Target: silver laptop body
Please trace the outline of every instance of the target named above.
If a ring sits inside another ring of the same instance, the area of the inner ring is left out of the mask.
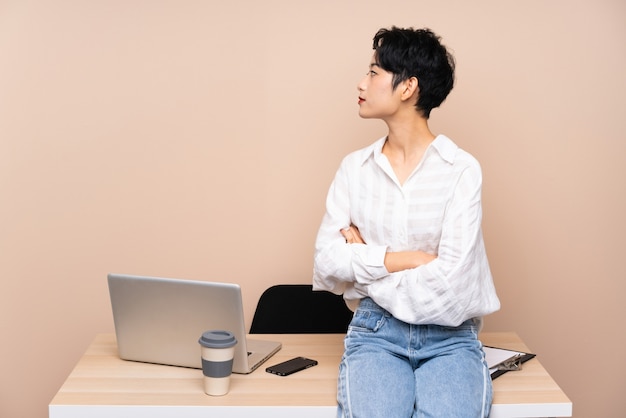
[[[248,374],[254,370],[281,348],[281,342],[246,339],[246,334],[240,285],[234,284],[115,274],[108,274],[108,282],[119,354],[121,359],[195,368],[201,368],[200,347],[198,341],[203,332],[216,329],[227,330],[234,334],[238,342],[236,346],[233,368],[234,373]]]

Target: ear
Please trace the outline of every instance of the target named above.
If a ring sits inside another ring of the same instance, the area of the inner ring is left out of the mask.
[[[407,100],[411,99],[415,95],[419,93],[419,88],[418,81],[416,77],[411,77],[402,83],[402,100]]]

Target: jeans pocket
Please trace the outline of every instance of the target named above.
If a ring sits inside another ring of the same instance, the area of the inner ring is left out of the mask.
[[[387,315],[385,311],[381,309],[377,309],[363,308],[359,307],[355,312],[352,320],[349,326],[349,331],[368,332],[376,332],[383,326],[387,319]]]

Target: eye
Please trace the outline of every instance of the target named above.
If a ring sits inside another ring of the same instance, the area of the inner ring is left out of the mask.
[[[371,76],[374,76],[378,74],[373,70],[369,70],[367,74]]]

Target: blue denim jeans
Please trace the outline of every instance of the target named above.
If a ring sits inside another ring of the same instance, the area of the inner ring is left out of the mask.
[[[443,418],[470,418],[487,417],[490,411],[492,396],[492,384],[481,343],[477,338],[478,328],[475,320],[469,320],[457,327],[449,327],[433,325],[411,325],[396,319],[370,299],[362,299],[349,327],[345,340],[345,350],[340,366],[338,385],[338,418],[420,418],[424,417]]]

